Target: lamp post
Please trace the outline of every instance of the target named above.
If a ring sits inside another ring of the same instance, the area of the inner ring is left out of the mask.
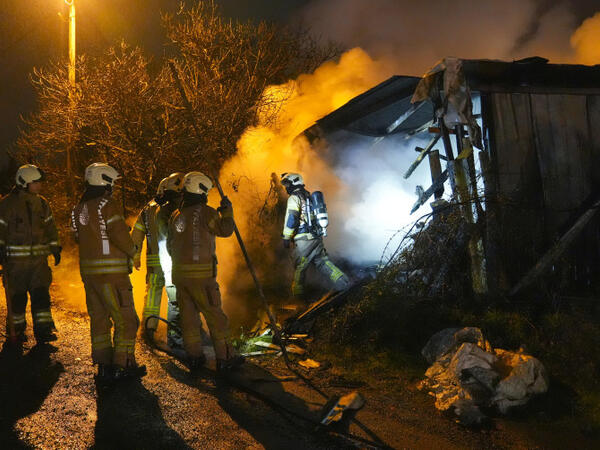
[[[76,15],[75,0],[64,0],[69,7],[69,64],[68,75],[70,88],[70,92],[69,96],[71,109],[71,118],[70,123],[71,131],[74,131],[74,113],[76,98]],[[71,132],[66,151],[67,191],[68,196],[72,195],[74,191],[72,167],[72,159],[73,137]]]
[[[76,59],[76,15],[75,0],[65,0],[65,2],[69,7],[69,81],[72,89],[76,88],[75,87],[76,77],[75,71]]]

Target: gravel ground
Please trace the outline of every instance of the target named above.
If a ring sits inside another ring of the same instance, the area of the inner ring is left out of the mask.
[[[35,346],[31,331],[22,355],[16,355],[5,349],[0,354],[0,449],[21,448],[192,448],[196,449],[283,448],[343,448],[347,444],[339,439],[315,434],[307,423],[280,413],[257,398],[224,383],[216,383],[210,371],[194,376],[177,361],[138,342],[137,360],[148,367],[148,375],[139,382],[128,382],[109,390],[97,390],[93,380],[94,369],[90,357],[88,316],[82,309],[81,286],[74,281],[61,291],[53,287],[53,310],[60,338],[54,345]],[[492,428],[480,431],[465,429],[434,409],[432,398],[416,390],[414,381],[404,379],[400,376],[374,380],[358,389],[367,398],[367,405],[356,417],[387,445],[396,448],[598,448],[598,443],[585,439],[580,433],[559,427],[551,421],[536,424],[498,418]],[[315,417],[323,399],[298,380],[280,383],[263,383],[263,390],[278,402]],[[321,371],[314,379],[315,383],[329,394],[343,394],[353,390],[343,379],[343,367]],[[248,376],[265,375],[288,376],[281,359],[252,361]],[[2,294],[0,301],[0,324],[5,320],[5,301]],[[352,425],[351,432],[366,436],[356,425]]]

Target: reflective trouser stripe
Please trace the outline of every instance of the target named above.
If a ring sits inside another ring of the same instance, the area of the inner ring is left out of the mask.
[[[36,311],[38,312],[33,312],[33,319],[34,323],[53,323],[53,319],[50,311]]]
[[[104,295],[106,300],[112,311],[111,316],[114,323],[115,331],[114,336],[115,352],[118,351],[116,347],[121,347],[119,351],[126,351],[127,347],[123,348],[123,340],[122,336],[124,332],[124,320],[122,315],[118,304],[118,300],[115,295],[113,288],[110,284],[104,284]],[[131,352],[132,354],[134,350],[132,346]]]
[[[112,343],[110,334],[102,334],[104,335],[100,335],[94,336],[92,338],[92,349],[95,350],[100,350],[108,348],[112,348]]]
[[[11,315],[13,323],[14,324],[16,325],[26,323],[26,319],[25,314],[13,314]]]
[[[330,277],[330,278],[334,283],[338,281],[344,274],[342,271],[329,260],[327,260],[326,262],[325,260],[325,265],[331,270]]]
[[[146,317],[153,315],[159,315],[162,295],[162,291],[164,286],[163,277],[159,274],[152,274],[148,274],[148,282],[146,288],[146,295],[143,313],[143,324],[146,325]],[[148,323],[149,328],[156,328],[156,321],[153,323]]]
[[[116,343],[115,344],[115,352],[124,352],[130,354],[134,353],[135,341],[135,339],[118,339]]]

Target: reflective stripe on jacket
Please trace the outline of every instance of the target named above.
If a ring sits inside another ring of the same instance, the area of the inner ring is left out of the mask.
[[[309,218],[313,224],[317,219],[311,213],[306,199],[310,195],[305,190],[303,195],[297,191],[290,195],[287,202],[287,206],[282,235],[283,239],[304,240],[311,240],[317,237],[310,231]]]
[[[159,251],[158,243],[159,239],[157,216],[160,207],[153,199],[143,208],[138,217],[132,231],[131,236],[134,243],[138,249],[138,254],[134,257],[139,258],[141,251],[144,239],[146,239],[146,264],[147,268],[160,268]]]
[[[189,278],[208,278],[216,276],[216,266],[217,262],[215,252],[216,247],[215,236],[228,237],[233,233],[234,228],[233,211],[231,207],[224,209],[221,213],[205,204],[199,204],[176,210],[169,221],[167,245],[173,261],[173,280],[177,283],[176,279]]]
[[[0,201],[0,245],[6,246],[8,259],[14,259],[30,257],[45,257],[51,253],[51,246],[59,246],[58,233],[50,206],[46,200],[41,196],[29,193],[21,189],[16,189]]]
[[[100,275],[123,274],[129,273],[129,258],[133,258],[138,250],[132,240],[127,226],[115,201],[111,199],[110,194],[106,194],[86,201],[81,201],[73,210],[71,216],[71,228],[79,245],[80,270],[82,277]]]

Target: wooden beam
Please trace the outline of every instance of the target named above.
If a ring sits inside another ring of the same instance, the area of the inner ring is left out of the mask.
[[[429,161],[432,183],[434,183],[441,177],[442,173],[439,151],[438,150],[434,150],[429,153]],[[443,183],[439,189],[435,190],[434,195],[436,200],[441,198],[444,192]]]
[[[444,183],[448,178],[448,171],[444,170],[440,176],[427,190],[420,193],[417,202],[414,204],[410,214],[412,214],[425,204],[430,197],[437,191],[443,188]],[[418,190],[422,190],[421,186],[418,186]]]
[[[432,149],[439,140],[441,136],[437,135],[432,138],[427,147],[422,150],[416,159],[409,167],[406,172],[403,176],[404,179],[408,179],[414,171]]]

